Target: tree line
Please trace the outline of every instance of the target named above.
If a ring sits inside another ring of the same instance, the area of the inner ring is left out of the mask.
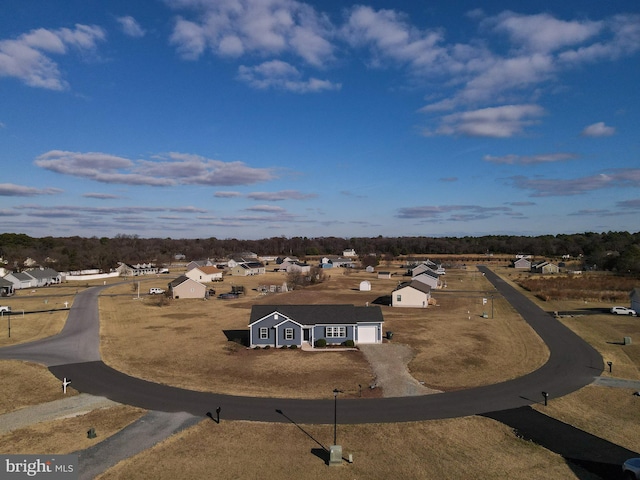
[[[33,237],[17,233],[0,233],[0,255],[8,269],[23,269],[25,259],[31,258],[39,265],[52,267],[60,271],[78,270],[94,268],[104,270],[114,268],[118,262],[171,264],[178,254],[189,260],[226,258],[246,252],[253,252],[259,255],[290,256],[301,258],[323,255],[340,255],[345,249],[352,248],[361,256],[374,256],[381,259],[392,259],[400,256],[443,255],[529,254],[539,258],[560,258],[565,255],[582,259],[587,266],[598,269],[640,274],[640,232],[586,232],[584,233],[531,236],[497,235],[454,237],[433,237],[423,236],[401,237],[273,237],[256,240],[206,238],[186,239],[160,238],[141,238],[136,235],[117,235],[113,237]]]

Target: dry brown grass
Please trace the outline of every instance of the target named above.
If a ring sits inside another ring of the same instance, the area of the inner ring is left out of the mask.
[[[628,302],[629,292],[638,285],[638,280],[632,277],[626,277],[616,276],[600,272],[592,272],[579,275],[553,275],[549,276],[531,275],[526,275],[519,278],[518,283],[524,288],[530,291],[543,301],[556,300],[575,300],[595,302]]]
[[[28,427],[17,429],[7,434],[0,436],[0,452],[16,454],[65,454],[88,448],[116,433],[143,415],[145,411],[137,408],[122,405],[103,409],[97,409],[83,415],[46,422],[34,424]],[[92,426],[98,437],[89,440],[87,433]]]
[[[0,377],[3,383],[2,394],[0,398],[0,414],[6,413],[26,407],[63,398],[63,394],[60,381],[52,375],[44,366],[32,363],[12,360],[1,360],[0,365]],[[76,394],[75,390],[68,388],[68,395]]]
[[[98,478],[102,480],[134,478],[139,479],[209,478],[230,479],[350,479],[359,478],[387,480],[392,478],[413,479],[475,478],[494,479],[518,478],[523,480],[544,478],[555,479],[577,478],[561,457],[529,442],[516,438],[510,429],[491,420],[478,417],[460,419],[398,424],[375,424],[338,427],[338,443],[343,446],[343,455],[353,454],[354,463],[338,468],[327,468],[320,444],[327,446],[334,441],[332,426],[225,422],[218,424],[205,421],[130,459],[122,462]]]
[[[113,367],[138,377],[191,389],[241,395],[310,398],[321,398],[336,386],[355,395],[359,385],[368,385],[374,381],[370,367],[360,352],[309,353],[298,350],[249,350],[229,341],[247,328],[251,305],[258,303],[306,304],[345,303],[358,305],[371,304],[389,295],[399,280],[407,280],[399,275],[392,280],[377,279],[375,274],[339,269],[331,271],[329,280],[322,284],[287,293],[262,296],[254,290],[261,283],[282,284],[286,277],[278,272],[256,277],[227,277],[223,284],[214,284],[217,291],[228,291],[232,285],[243,285],[247,292],[245,297],[232,301],[179,299],[158,307],[153,296],[135,300],[130,284],[114,287],[101,297],[102,339],[102,357]],[[416,378],[437,389],[459,389],[506,380],[529,372],[543,364],[547,357],[546,348],[522,319],[502,299],[495,299],[494,318],[482,318],[483,310],[490,309],[490,304],[482,306],[482,300],[490,286],[486,279],[475,270],[447,273],[448,288],[432,292],[439,305],[424,309],[382,307],[386,329],[394,332],[394,341],[409,344],[417,354],[409,367]],[[371,281],[372,291],[360,292],[358,288],[363,278]],[[300,375],[314,380],[300,383]],[[153,281],[144,288],[156,286]]]

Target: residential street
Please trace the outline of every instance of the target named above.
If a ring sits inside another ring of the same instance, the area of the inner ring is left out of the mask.
[[[281,399],[233,396],[191,391],[137,379],[117,371],[104,364],[99,357],[99,324],[97,298],[103,287],[95,287],[79,294],[70,311],[67,323],[59,335],[33,343],[0,349],[0,358],[28,360],[45,364],[58,379],[69,378],[78,391],[108,398],[114,401],[151,410],[170,412],[185,412],[204,417],[207,411],[220,407],[224,419],[282,422],[288,421],[278,410],[298,423],[331,423],[333,418],[333,397],[330,390],[324,400]],[[596,350],[485,267],[479,268],[497,289],[497,293],[505,297],[548,345],[551,354],[548,362],[538,370],[514,380],[477,388],[429,395],[372,399],[354,399],[338,402],[338,422],[343,423],[398,422],[465,416],[516,408],[543,402],[542,391],[549,392],[549,398],[563,396],[593,382],[603,369],[603,360]]]

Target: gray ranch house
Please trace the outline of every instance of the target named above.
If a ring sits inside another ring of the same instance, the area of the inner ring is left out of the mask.
[[[249,325],[249,343],[251,347],[262,347],[269,346],[277,348],[294,345],[301,347],[305,344],[313,346],[318,339],[325,339],[328,345],[338,345],[348,340],[352,340],[357,344],[365,344],[382,343],[382,333],[383,315],[379,306],[364,306],[344,305],[253,305]]]

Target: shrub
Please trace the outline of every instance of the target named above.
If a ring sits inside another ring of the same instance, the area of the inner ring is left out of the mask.
[[[267,345],[263,348],[265,349],[269,349],[272,347],[269,345]]]
[[[322,338],[321,339],[317,339],[314,344],[316,346],[314,347],[322,348],[326,347],[327,344],[326,339]]]
[[[352,340],[350,339],[345,341],[344,340],[343,345],[346,347],[355,347],[355,342]]]
[[[291,349],[296,349],[298,348],[297,345],[293,344],[288,347]]]

